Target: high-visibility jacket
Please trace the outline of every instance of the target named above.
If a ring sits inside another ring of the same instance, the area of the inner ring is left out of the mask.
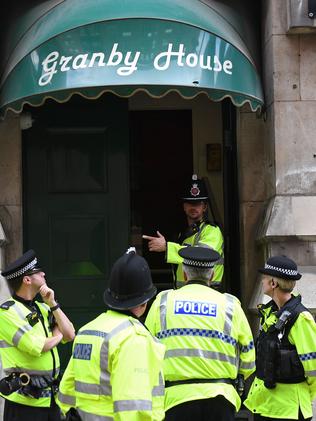
[[[289,332],[288,339],[291,344],[295,346],[300,360],[305,371],[306,381],[294,384],[277,383],[275,388],[269,389],[264,386],[264,381],[256,377],[252,384],[247,398],[244,403],[247,408],[254,412],[266,417],[297,419],[300,408],[305,419],[313,416],[311,403],[316,397],[316,325],[312,316],[307,310],[300,313]],[[261,328],[267,331],[269,327],[277,322],[276,314],[278,309],[274,302],[271,302],[271,306],[262,308],[262,317]]]
[[[182,265],[183,259],[178,253],[180,249],[186,246],[195,246],[201,243],[211,247],[219,253],[221,257],[221,261],[214,266],[214,275],[211,284],[215,286],[221,283],[224,271],[223,258],[223,236],[220,229],[217,225],[212,225],[206,222],[202,222],[195,233],[184,239],[181,244],[173,242],[167,242],[166,259],[167,263],[177,264],[176,279],[178,287],[183,286],[184,282],[184,277]]]
[[[236,407],[237,411],[240,407],[240,398],[233,385],[224,382],[214,383],[198,382],[204,379],[236,379],[238,374],[242,374],[246,379],[255,369],[255,355],[252,334],[246,317],[237,298],[229,294],[223,294],[204,285],[196,283],[190,283],[177,290],[167,290],[158,294],[150,309],[146,319],[146,327],[166,346],[166,350],[163,369],[166,382],[165,396],[165,409],[167,410],[183,402],[214,397],[221,394]],[[197,379],[195,384],[180,384],[168,387],[168,382]]]
[[[49,317],[50,311],[49,306],[44,303],[34,302],[42,316],[32,327],[35,318],[31,318],[32,311],[28,306],[11,297],[8,301],[0,306],[0,352],[4,374],[6,376],[12,373],[27,373],[31,376],[44,376],[47,381],[51,382],[58,377],[60,366],[58,352],[56,347],[46,352],[42,352],[43,347],[46,339],[52,336],[52,332],[49,323]],[[51,403],[51,395],[52,391],[50,387],[42,389],[39,399],[23,395],[20,390],[4,397],[6,399],[21,404],[36,407],[49,407]]]
[[[165,347],[135,318],[115,311],[109,310],[81,328],[74,341],[72,356],[61,381],[57,402],[65,414],[72,407],[77,409],[83,421],[106,421],[110,420],[121,421],[135,421],[164,420],[164,383],[162,373],[162,365]]]

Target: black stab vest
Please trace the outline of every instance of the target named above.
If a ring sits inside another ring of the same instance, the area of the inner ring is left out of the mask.
[[[301,312],[308,311],[301,303],[301,296],[291,298],[276,314],[278,319],[277,323],[269,327],[267,331],[261,330],[256,343],[256,376],[265,381],[265,386],[269,388],[274,388],[276,383],[299,383],[305,381],[305,375],[303,366],[297,353],[296,347],[289,342],[288,336],[291,328],[294,324]],[[271,311],[278,309],[272,300],[260,308],[265,309],[271,307]],[[284,310],[290,313],[282,327],[282,315],[284,315]]]

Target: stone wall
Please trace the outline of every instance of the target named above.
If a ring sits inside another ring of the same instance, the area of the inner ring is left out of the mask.
[[[301,281],[297,283],[297,290],[303,295],[303,302],[312,312],[316,312],[316,224],[315,220],[316,210],[316,150],[315,146],[316,78],[315,66],[316,54],[316,33],[288,33],[288,20],[287,6],[290,2],[284,0],[262,0],[262,40],[264,89],[266,98],[266,109],[265,120],[259,131],[266,146],[262,146],[263,160],[257,161],[259,171],[263,169],[264,181],[256,179],[261,194],[251,196],[260,200],[254,204],[248,200],[246,184],[241,185],[242,197],[242,225],[244,229],[245,261],[253,259],[257,264],[259,258],[261,265],[268,256],[284,253],[296,261],[303,276]],[[248,286],[246,296],[250,297],[249,309],[254,311],[258,302],[265,302],[259,281],[251,293],[249,277],[255,280],[256,276],[252,262],[243,269]],[[241,113],[240,150],[245,142],[245,132],[252,126],[247,117]],[[243,158],[240,156],[240,168],[245,178],[253,175],[252,164],[243,168]],[[245,246],[248,240],[254,247],[253,252]],[[304,1],[290,3],[298,8]]]
[[[22,161],[20,120],[18,116],[8,115],[4,121],[0,122],[0,193],[0,220],[7,238],[7,243],[5,249],[5,255],[6,263],[15,260],[22,252]]]

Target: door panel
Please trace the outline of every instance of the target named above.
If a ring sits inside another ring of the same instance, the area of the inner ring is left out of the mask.
[[[111,96],[94,102],[78,100],[65,104],[51,104],[32,113],[35,122],[30,130],[24,132],[23,144],[24,194],[24,249],[35,248],[46,274],[47,281],[54,289],[57,297],[66,313],[78,327],[90,320],[105,309],[102,297],[108,280],[112,264],[124,251],[128,246],[129,230],[129,166],[128,101]]]

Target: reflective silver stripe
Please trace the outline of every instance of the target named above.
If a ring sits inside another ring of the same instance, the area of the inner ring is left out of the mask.
[[[77,410],[82,420],[83,421],[113,421],[114,419],[113,417],[97,415],[92,413],[89,413],[78,408],[77,409]]]
[[[152,392],[152,396],[164,396],[165,390],[164,382],[163,377],[161,371],[159,374],[159,385],[154,387],[153,386]]]
[[[25,325],[25,326],[19,328],[16,332],[12,339],[13,344],[16,346],[17,346],[23,335],[32,329],[33,328],[29,325]]]
[[[75,397],[71,396],[72,395],[67,395],[60,392],[58,392],[58,398],[60,402],[70,406],[75,407],[76,403],[76,401]]]
[[[166,330],[167,328],[166,318],[167,306],[167,298],[169,291],[166,291],[162,293],[160,303],[160,318],[161,330]]]
[[[109,340],[122,331],[132,326],[132,322],[129,320],[125,320],[108,333],[96,330],[82,331],[78,333],[81,335],[92,336],[96,336],[104,339],[100,351],[100,384],[93,384],[80,381],[75,381],[75,390],[82,393],[107,396],[111,396],[112,392],[110,381],[110,372],[108,371],[109,349]]]
[[[250,370],[254,368],[255,368],[255,364],[254,360],[253,362],[246,362],[240,361],[240,366],[239,368],[241,369]]]
[[[16,367],[4,368],[5,375],[6,374],[10,374],[14,372],[14,373],[21,372],[25,372],[30,375],[34,375],[45,376],[50,380],[53,380],[53,371],[51,370],[33,370],[25,368],[18,366],[20,367]],[[60,370],[58,369],[60,368],[56,369],[56,372]]]
[[[118,401],[114,401],[113,403],[114,407],[114,412],[129,411],[151,411],[152,409],[152,402],[148,400],[122,400]]]
[[[151,337],[153,341],[159,344],[161,344],[160,340],[154,336],[152,335]]]
[[[152,390],[152,394],[153,398],[155,395],[155,397],[160,396],[164,396],[165,392],[165,388],[162,384],[162,386],[158,385],[160,386],[155,386]]]
[[[12,307],[12,309],[14,309],[18,315],[22,320],[25,320],[26,318],[26,314],[24,314],[24,313],[17,303],[16,301],[15,303]]]
[[[130,320],[126,320],[117,326],[111,331],[108,334],[106,339],[109,341],[112,338],[122,331],[132,326],[132,322]],[[136,321],[139,325],[140,323],[136,320],[135,318],[135,323]]]
[[[100,385],[96,384],[94,384],[78,381],[76,379],[75,384],[75,390],[78,392],[82,392],[80,393],[99,395],[100,393]]]
[[[226,300],[227,301],[226,308],[225,320],[223,332],[228,335],[231,336],[232,324],[233,312],[234,302],[235,298],[229,294],[225,294]]]
[[[193,242],[193,246],[197,246],[200,241],[199,242],[202,232],[206,225],[205,222],[200,225],[199,230],[194,236]]]
[[[167,350],[165,354],[165,359],[167,358],[180,357],[198,357],[202,358],[218,360],[220,361],[227,362],[235,366],[236,366],[236,357],[230,356],[227,355],[222,353],[210,351],[208,351],[200,349],[175,349],[171,350]]]
[[[19,328],[13,337],[12,341],[15,346],[17,346],[22,336],[28,331],[32,329],[32,327],[28,324],[24,326]],[[16,301],[15,303],[12,307],[15,311],[21,320],[22,319],[24,322],[26,319],[26,315],[19,306],[19,303],[18,305]]]
[[[305,375],[307,376],[311,376],[310,377],[316,376],[316,370],[313,370],[309,371],[305,371]]]
[[[110,374],[108,370],[109,348],[109,343],[110,339],[124,330],[132,326],[131,320],[126,320],[117,326],[111,331],[107,335],[101,347],[100,354],[100,390],[102,395],[112,395],[112,390],[110,382]]]
[[[8,348],[13,346],[4,340],[1,340],[0,343],[0,348]]]
[[[43,307],[44,310],[49,311],[50,309],[50,307],[46,304],[41,302],[37,302],[37,305],[38,303],[39,307]]]

